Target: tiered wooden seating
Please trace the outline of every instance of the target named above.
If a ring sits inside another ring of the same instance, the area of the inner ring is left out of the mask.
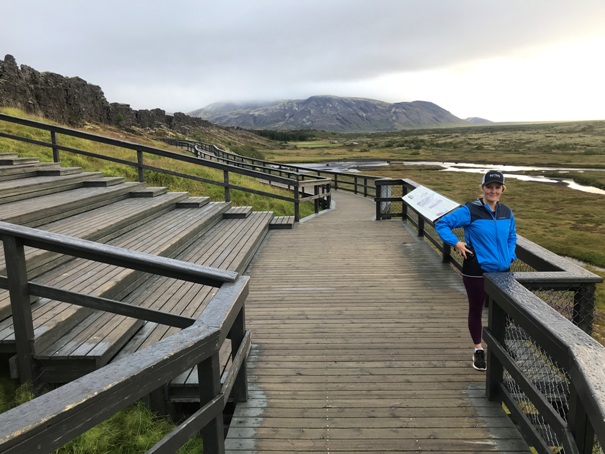
[[[149,188],[142,184],[125,182],[121,179],[47,164],[41,165],[34,160],[18,161],[13,154],[3,162],[0,154],[0,220],[39,228],[45,230],[157,255],[172,257],[198,264],[241,272],[251,260],[269,228],[274,217],[272,212],[253,212],[251,207],[233,207],[228,202],[212,202],[206,197],[190,197],[185,193],[168,193],[165,188]],[[149,345],[176,331],[172,328],[48,299],[41,298],[32,302],[35,356],[45,382],[66,382],[104,365],[117,356],[123,356]],[[215,292],[215,288],[146,274],[127,269],[26,247],[26,259],[30,278],[39,283],[91,295],[124,300],[129,303],[197,318]],[[14,354],[16,348],[8,292],[0,289],[0,353]],[[0,249],[0,273],[5,273],[4,255]],[[15,173],[15,167],[30,169]],[[184,379],[174,386],[186,384]]]

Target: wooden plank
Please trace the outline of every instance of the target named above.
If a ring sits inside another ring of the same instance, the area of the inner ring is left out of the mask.
[[[400,221],[373,221],[374,203],[357,196],[335,192],[336,210],[326,213],[287,232],[271,231],[246,272],[250,277],[250,292],[246,304],[246,322],[252,336],[252,348],[248,360],[249,402],[238,404],[226,440],[227,452],[359,452],[368,453],[418,451],[458,452],[529,452],[528,447],[500,406],[485,399],[485,374],[476,371],[471,367],[472,345],[466,325],[466,296],[460,278],[420,239],[403,227]]]

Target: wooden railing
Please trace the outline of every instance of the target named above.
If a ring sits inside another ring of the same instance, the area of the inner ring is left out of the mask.
[[[96,135],[80,131],[7,115],[0,113],[0,120],[50,132],[50,142],[30,138],[0,131],[0,136],[11,139],[52,149],[53,162],[60,162],[60,152],[62,151],[116,163],[132,167],[137,169],[138,181],[145,182],[145,171],[151,171],[224,187],[224,201],[231,201],[231,190],[237,190],[293,203],[295,221],[300,221],[300,204],[313,201],[316,214],[320,210],[330,206],[331,181],[326,178],[318,178],[300,177],[296,172],[289,172],[287,176],[281,176],[275,172],[264,171],[224,161],[220,162],[181,154],[143,145]],[[167,158],[175,162],[183,162],[212,168],[224,172],[222,181],[205,178],[152,165],[152,160],[145,160],[146,155]],[[79,149],[61,144],[59,138],[62,136],[79,138],[136,152],[136,157],[130,160]],[[266,181],[271,184],[291,191],[293,195],[289,196],[233,184],[230,180],[232,173]]]
[[[379,177],[317,169],[311,169],[301,166],[275,163],[268,161],[244,156],[221,149],[211,144],[184,140],[166,139],[168,143],[182,148],[196,156],[211,160],[215,160],[235,166],[242,167],[272,175],[283,176],[304,181],[305,179],[322,178],[330,179],[332,183],[332,188],[362,195],[366,197],[375,197],[375,182]]]
[[[554,452],[577,453],[604,453],[605,445],[605,347],[591,337],[595,310],[595,288],[602,278],[520,236],[516,248],[518,260],[512,265],[510,273],[487,273],[485,286],[489,310],[488,325],[484,330],[484,337],[488,347],[488,365],[486,391],[488,399],[503,402],[528,442],[537,452],[550,454]],[[461,270],[461,259],[451,254],[451,248],[440,239],[434,228],[434,223],[420,214],[405,202],[402,197],[419,186],[409,179],[377,179],[376,184],[376,220],[400,218],[414,227],[418,236],[427,240],[442,257],[444,261]]]
[[[244,304],[248,291],[248,278],[237,273],[147,254],[7,223],[0,221],[0,232],[6,257],[7,277],[0,276],[0,288],[9,289],[17,350],[17,362],[21,380],[35,382],[37,373],[33,352],[33,329],[30,297],[44,297],[184,329],[145,349],[119,360],[4,413],[0,413],[0,453],[51,452],[128,405],[166,385],[179,374],[196,366],[199,379],[200,409],[180,425],[150,452],[172,452],[201,431],[206,452],[224,453],[223,411],[230,396],[238,403],[247,399],[246,357],[250,347],[250,334],[245,328]],[[37,284],[28,279],[24,250],[26,246],[37,248],[191,282],[218,287],[218,291],[198,319],[190,318],[140,307],[117,301],[66,291]],[[227,338],[231,341],[231,366],[222,378],[218,352]]]

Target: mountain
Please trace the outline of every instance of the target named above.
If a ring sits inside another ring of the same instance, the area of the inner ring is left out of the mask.
[[[249,129],[288,130],[311,129],[335,132],[368,132],[391,131],[416,128],[469,125],[468,121],[459,118],[434,103],[422,101],[391,103],[371,99],[331,96],[313,96],[304,100],[287,100],[268,103],[257,102],[245,103],[216,103],[189,113],[189,115],[202,118],[218,125],[244,128]]]
[[[494,123],[491,121],[483,118],[477,117],[470,117],[465,119],[468,122],[474,125],[482,125]]]

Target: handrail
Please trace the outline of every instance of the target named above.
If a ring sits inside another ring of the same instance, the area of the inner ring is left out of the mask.
[[[282,164],[244,156],[220,149],[214,145],[194,141],[175,139],[166,139],[166,142],[183,148],[193,154],[208,159],[216,159],[234,165],[242,165],[251,167],[270,174],[286,175],[292,178],[303,179],[312,176],[331,179],[333,188],[364,195],[366,197],[375,195],[374,191],[375,187],[374,181],[381,178],[372,176],[317,169],[312,169],[292,164]]]
[[[300,220],[300,203],[315,201],[315,209],[317,213],[323,206],[329,205],[331,181],[327,178],[312,185],[319,188],[307,194],[303,189],[299,179],[277,175],[259,170],[249,169],[229,163],[222,163],[172,152],[144,145],[97,135],[72,129],[8,115],[0,112],[0,120],[51,132],[50,142],[41,141],[4,132],[0,132],[0,137],[7,138],[45,147],[52,149],[54,162],[60,162],[60,150],[89,157],[108,161],[136,168],[139,182],[145,182],[145,171],[153,171],[223,187],[226,201],[231,201],[230,190],[238,190],[294,203],[295,222]],[[144,160],[144,153],[167,158],[177,161],[199,165],[223,171],[223,181],[214,180],[184,173],[170,170],[148,164]],[[57,134],[80,138],[137,152],[136,160],[126,160],[58,144]],[[231,173],[259,179],[267,180],[271,183],[287,189],[291,189],[293,193],[291,197],[232,184],[228,179]],[[319,198],[327,202],[318,203]]]
[[[524,276],[533,273],[491,273],[486,275],[486,290],[489,300],[489,322],[484,334],[488,347],[488,368],[486,390],[488,399],[503,402],[522,428],[526,438],[538,452],[551,453],[553,446],[560,446],[566,452],[594,453],[603,452],[605,445],[605,391],[603,387],[605,356],[605,348],[578,327],[573,324],[524,286]],[[531,417],[537,413],[541,418]]]
[[[249,278],[232,271],[222,270],[79,239],[0,221],[0,233],[6,257],[6,277],[0,276],[0,288],[9,289],[10,295],[20,380],[35,382],[36,368],[32,350],[33,329],[30,296],[57,298],[71,303],[183,328],[180,332],[161,341],[148,348],[132,354],[20,406],[0,414],[0,451],[9,453],[34,452],[51,452],[119,410],[171,381],[175,377],[197,365],[202,408],[160,443],[162,447],[156,452],[173,452],[200,429],[208,452],[224,453],[223,411],[231,394],[238,403],[247,399],[247,382],[245,362],[251,339],[245,328],[244,303],[247,295]],[[217,287],[218,291],[197,320],[142,308],[125,303],[42,286],[29,281],[25,258],[25,245],[154,274]],[[227,337],[231,340],[232,362],[222,386],[219,365],[219,349]]]
[[[589,453],[605,451],[605,396],[604,381],[605,347],[591,337],[595,306],[595,288],[603,279],[570,261],[547,250],[519,235],[516,250],[518,260],[511,266],[513,273],[487,273],[485,286],[489,308],[488,325],[483,332],[488,348],[488,367],[486,389],[488,399],[504,403],[526,439],[539,453],[552,453],[555,446],[566,452]],[[451,248],[441,240],[434,229],[433,221],[423,216],[403,200],[403,196],[420,185],[408,179],[377,179],[376,184],[376,220],[399,218],[415,227],[418,236],[427,240],[442,257],[443,261],[461,270],[460,260],[451,254]]]

